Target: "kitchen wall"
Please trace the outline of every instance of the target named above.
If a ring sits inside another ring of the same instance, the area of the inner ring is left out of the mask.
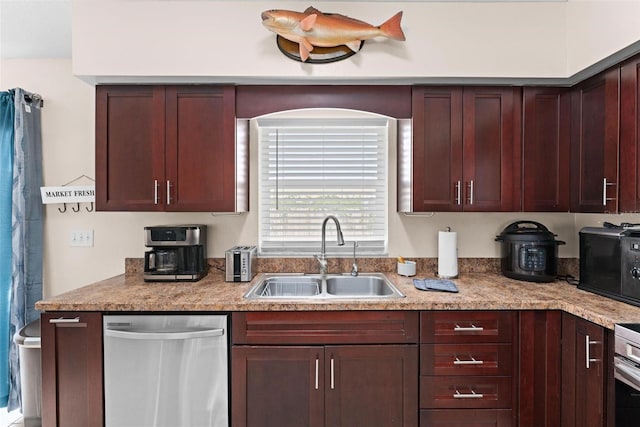
[[[613,53],[619,49],[637,42],[640,38],[640,2],[633,0],[629,1],[605,0],[568,0],[566,16],[567,39],[566,43],[567,55],[567,68],[571,74],[578,72],[600,60],[604,57]]]
[[[110,2],[75,1],[73,5],[73,73],[100,81],[124,79],[156,79],[165,76],[217,81],[274,78],[286,81],[314,78],[323,79],[356,79],[361,77],[387,79],[442,77],[564,77],[567,72],[565,32],[566,8],[563,2],[488,3],[456,2],[349,2],[316,1],[312,5],[322,11],[339,13],[378,25],[400,10],[404,11],[402,26],[407,38],[405,42],[380,39],[365,42],[363,53],[350,60],[316,66],[284,60],[275,43],[275,35],[262,27],[260,13],[271,8],[301,11],[310,5],[297,1],[183,1],[154,2],[153,8],[146,1]]]
[[[625,2],[572,2],[568,6],[579,3],[589,20],[575,23],[568,30],[573,36],[564,38],[564,30],[555,19],[568,20],[563,3],[502,5],[513,15],[514,8],[550,7],[548,13],[534,15],[540,18],[536,32],[528,32],[524,41],[513,37],[519,28],[512,22],[505,32],[495,31],[489,35],[470,32],[453,37],[473,16],[469,12],[480,5],[428,3],[432,13],[420,15],[412,12],[413,3],[402,4],[407,16],[406,25],[407,36],[414,36],[427,28],[437,33],[406,50],[400,46],[391,47],[373,44],[353,61],[343,61],[332,67],[310,67],[284,59],[276,49],[273,35],[262,28],[257,17],[242,26],[236,17],[243,8],[252,15],[265,6],[265,2],[238,2],[232,7],[233,17],[221,12],[215,19],[193,15],[185,31],[207,33],[207,26],[234,27],[230,32],[237,42],[231,56],[219,39],[209,40],[207,49],[187,44],[178,31],[171,31],[172,40],[165,45],[151,36],[142,45],[151,51],[137,58],[127,57],[136,50],[124,49],[118,66],[125,66],[130,59],[132,76],[145,76],[144,58],[151,58],[157,72],[159,66],[166,75],[187,75],[179,60],[183,50],[197,56],[213,76],[236,72],[239,63],[247,73],[264,69],[297,79],[307,76],[323,78],[346,67],[362,75],[384,75],[400,72],[395,60],[433,64],[433,74],[460,75],[453,70],[472,62],[458,50],[441,48],[445,46],[465,47],[466,54],[491,48],[468,41],[477,37],[491,37],[508,53],[503,56],[488,55],[474,72],[491,69],[492,65],[485,62],[505,64],[521,60],[530,65],[551,58],[554,68],[545,72],[556,75],[600,59],[625,45],[627,40],[640,40],[640,25],[624,31],[603,31],[601,26],[587,30],[586,26],[607,21],[607,13],[593,14],[594,7],[606,3],[617,7]],[[256,150],[252,149],[251,213],[241,215],[224,215],[205,213],[110,213],[86,211],[59,213],[56,205],[47,205],[45,220],[45,296],[55,295],[124,272],[124,258],[142,256],[144,250],[142,229],[146,225],[170,223],[203,223],[210,226],[209,257],[222,257],[226,249],[236,244],[257,244],[256,188]],[[71,59],[13,59],[0,61],[0,89],[19,87],[42,94],[45,101],[43,113],[44,185],[62,185],[83,174],[94,177],[94,87],[73,76],[72,67],[82,65],[78,71],[109,70],[109,56],[89,55],[92,47],[101,49],[109,38],[112,46],[128,47],[133,27],[136,34],[144,34],[148,28],[138,28],[134,19],[120,15],[120,22],[113,16],[105,20],[110,26],[98,29],[103,32],[101,38],[74,39],[74,50],[79,49],[86,54],[80,64],[72,64]],[[521,219],[537,220],[548,226],[566,245],[560,247],[560,257],[578,257],[577,232],[582,226],[601,224],[602,220],[640,222],[640,215],[481,213],[440,213],[408,216],[396,213],[394,202],[389,205],[389,256],[435,257],[437,253],[437,231],[449,226],[459,234],[459,257],[499,257],[499,244],[493,240],[509,222]],[[367,20],[376,21],[391,9],[384,1],[370,7],[354,6],[351,15]],[[90,248],[69,247],[71,230],[94,230],[94,246]],[[602,38],[592,51],[583,50],[565,57],[565,42],[574,47],[580,37],[594,37],[595,32]],[[395,150],[390,151],[390,200],[395,201]],[[164,13],[176,3],[190,4],[194,8],[221,2],[167,2],[154,3]],[[117,3],[124,7],[133,7],[141,2],[86,2],[104,5]],[[538,52],[526,61],[517,51],[522,48]],[[299,8],[301,3],[279,2],[269,6]],[[322,7],[333,10],[340,3],[323,1]],[[505,18],[504,12],[492,8],[498,21]],[[76,20],[74,30],[89,23]],[[371,68],[381,60],[387,68]],[[78,13],[78,5],[85,2],[74,2],[74,13]],[[528,20],[531,16],[521,13],[521,20]],[[211,73],[211,66],[220,70],[219,74]]]
[[[260,24],[260,14],[264,9],[275,8],[302,11],[308,5],[298,1],[282,1],[267,3],[260,1],[164,1],[160,2],[136,1],[118,2],[73,0],[73,72],[89,81],[160,81],[168,78],[174,81],[260,81],[266,79],[293,82],[311,78],[332,81],[346,81],[364,78],[384,81],[389,79],[426,82],[477,79],[517,78],[527,80],[566,78],[640,40],[640,1],[588,0],[509,2],[462,1],[418,2],[317,1],[312,5],[322,11],[339,13],[377,25],[399,10],[404,11],[402,25],[407,39],[403,42],[380,39],[366,41],[363,53],[350,60],[316,66],[284,60],[276,48],[275,36]]]

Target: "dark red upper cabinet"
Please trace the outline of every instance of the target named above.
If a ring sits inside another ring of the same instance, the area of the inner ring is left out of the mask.
[[[166,88],[166,193],[168,198],[165,202],[167,211],[204,211],[233,212],[235,208],[235,88],[231,86],[224,87],[210,86],[171,86]]]
[[[620,177],[619,212],[640,212],[640,133],[638,129],[640,125],[640,109],[638,105],[640,98],[640,58],[636,57],[622,64],[620,70],[620,148]]]
[[[571,105],[570,90],[563,88],[525,87],[523,93],[523,211],[530,212],[567,212],[569,208],[569,170]]]
[[[518,211],[521,207],[520,199],[521,155],[520,133],[521,125],[521,89],[509,87],[480,87],[476,88],[465,88],[463,98],[463,172],[466,189],[465,202],[465,211]]]
[[[509,211],[520,210],[520,174],[521,168],[520,129],[521,89],[509,87],[414,87],[412,94],[413,122],[412,180],[413,186],[412,207],[408,209],[401,206],[399,210],[416,212],[433,211]],[[399,165],[400,171],[405,169]]]
[[[160,183],[164,180],[165,132],[165,97],[164,88],[151,86],[97,86],[96,94],[96,210],[150,211],[163,210],[163,205],[158,203]]]
[[[194,211],[230,212],[237,210],[236,201],[235,88],[231,86],[98,86],[96,90],[96,209],[107,211]]]
[[[413,125],[413,211],[463,211],[462,167],[463,148],[462,139],[462,88],[432,87],[414,87],[412,95]]]
[[[618,212],[618,183],[619,113],[619,96],[620,68],[616,67],[606,71],[576,86],[572,91],[571,156],[571,212]]]

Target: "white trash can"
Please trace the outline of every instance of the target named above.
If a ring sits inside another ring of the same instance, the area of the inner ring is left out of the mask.
[[[41,391],[42,387],[41,360],[41,348],[40,319],[37,319],[20,329],[14,336],[14,341],[19,347],[20,368],[23,423],[24,427],[37,427],[41,426]]]

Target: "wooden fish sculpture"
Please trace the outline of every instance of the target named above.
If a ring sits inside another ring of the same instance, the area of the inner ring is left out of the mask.
[[[309,53],[316,47],[332,47],[344,45],[356,53],[360,48],[361,42],[379,36],[402,41],[406,39],[401,27],[402,10],[378,27],[367,23],[338,14],[325,14],[310,6],[303,13],[286,10],[269,10],[261,13],[262,22],[265,27],[286,39],[299,44],[299,53],[302,61],[306,61],[309,57]]]

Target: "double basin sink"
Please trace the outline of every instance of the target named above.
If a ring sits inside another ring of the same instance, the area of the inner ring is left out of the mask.
[[[403,294],[381,273],[369,273],[356,276],[347,275],[329,274],[324,277],[318,274],[263,274],[259,281],[243,296],[248,299],[261,300],[315,300],[338,299],[383,299],[404,298]]]

